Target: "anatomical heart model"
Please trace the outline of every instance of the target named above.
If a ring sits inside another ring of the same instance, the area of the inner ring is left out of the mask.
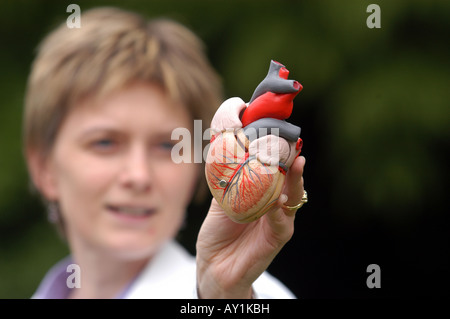
[[[213,196],[232,220],[239,223],[246,223],[254,221],[265,214],[278,201],[284,182],[286,173],[296,157],[300,154],[302,143],[300,137],[300,128],[285,121],[292,113],[294,97],[302,90],[301,84],[294,80],[288,80],[289,71],[281,64],[272,60],[266,78],[257,86],[248,105],[240,98],[231,98],[222,103],[213,118],[211,124],[211,141],[205,167],[207,183]]]

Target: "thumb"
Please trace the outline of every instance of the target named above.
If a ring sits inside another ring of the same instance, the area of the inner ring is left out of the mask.
[[[212,198],[211,204],[210,207],[209,212],[220,213],[224,213],[224,211],[222,207],[220,205],[215,198]]]

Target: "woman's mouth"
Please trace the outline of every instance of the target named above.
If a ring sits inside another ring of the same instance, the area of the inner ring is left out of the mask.
[[[155,210],[150,208],[135,206],[131,206],[107,205],[107,209],[112,212],[116,214],[125,216],[142,218],[143,217],[147,217],[151,215],[155,212]]]

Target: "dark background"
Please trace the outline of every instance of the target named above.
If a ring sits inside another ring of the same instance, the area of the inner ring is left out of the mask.
[[[300,298],[444,298],[449,287],[448,204],[450,113],[450,1],[399,1],[170,1],[6,1],[0,3],[0,294],[0,298],[29,298],[47,270],[68,253],[66,245],[46,219],[46,213],[37,196],[31,193],[21,147],[21,123],[25,85],[37,44],[46,34],[69,16],[65,9],[71,3],[79,4],[82,11],[95,6],[117,6],[139,12],[150,18],[162,16],[172,18],[190,27],[204,40],[213,65],[222,77],[227,97],[238,96],[248,101],[255,87],[265,77],[271,58],[281,62],[290,70],[290,77],[302,83],[305,89],[296,97],[292,122],[302,128],[303,154],[307,158],[304,177],[310,201],[297,213],[295,235],[268,269],[281,280]],[[203,205],[191,206],[186,227],[179,236],[181,242],[194,254],[196,235],[207,210],[208,201]],[[381,7],[381,29],[368,29],[366,8],[372,2]],[[381,289],[369,289],[366,285],[368,264],[378,264],[381,269]]]

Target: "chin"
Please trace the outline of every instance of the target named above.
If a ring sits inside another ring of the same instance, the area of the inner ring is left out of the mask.
[[[104,243],[103,247],[112,255],[118,258],[125,260],[130,260],[147,259],[153,256],[167,239],[165,238],[145,238],[142,236],[118,236],[116,235],[110,240]]]

